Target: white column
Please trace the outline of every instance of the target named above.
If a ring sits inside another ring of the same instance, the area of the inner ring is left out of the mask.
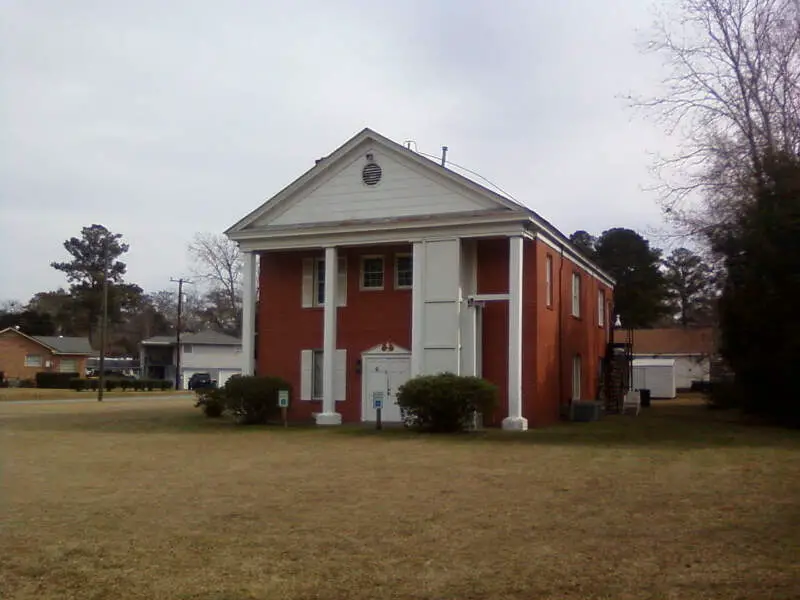
[[[316,415],[316,424],[321,425],[338,425],[342,422],[340,414],[336,412],[335,399],[335,365],[337,329],[337,294],[338,272],[338,260],[336,247],[329,247],[325,249],[324,320],[323,360],[323,389],[322,412]]]
[[[509,278],[508,367],[508,415],[502,422],[503,429],[514,430],[527,430],[528,422],[522,415],[522,334],[523,316],[522,305],[523,283],[523,240],[521,236],[510,237],[509,258]]]
[[[255,337],[255,321],[256,283],[257,272],[255,255],[252,251],[243,251],[243,295],[242,318],[242,375],[253,375],[255,371],[254,345]]]
[[[415,377],[423,374],[424,332],[424,292],[423,288],[425,263],[425,249],[424,242],[415,242],[413,246],[412,271],[412,308],[411,377]]]

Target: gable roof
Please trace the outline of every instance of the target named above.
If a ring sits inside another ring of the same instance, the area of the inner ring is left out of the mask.
[[[614,279],[572,245],[569,238],[536,212],[521,203],[482,186],[469,178],[425,157],[420,154],[369,129],[365,128],[326,157],[317,161],[315,165],[268,200],[223,232],[232,239],[239,241],[248,228],[255,225],[257,221],[279,212],[279,207],[290,200],[294,195],[320,181],[334,169],[340,161],[364,143],[371,142],[388,153],[397,155],[428,171],[445,179],[466,192],[482,197],[490,208],[476,213],[475,217],[482,215],[488,217],[504,214],[510,217],[516,215],[522,219],[531,221],[539,234],[557,250],[563,250],[567,257],[604,280],[610,285],[614,285]],[[409,220],[407,218],[370,219],[373,225],[389,225],[398,220]],[[306,230],[308,226],[299,225],[280,226],[284,229],[296,228]],[[430,216],[420,216],[415,219],[424,219]]]
[[[241,339],[211,330],[207,330],[196,333],[181,333],[181,344],[210,345],[224,345],[237,346],[242,344]],[[177,344],[177,336],[155,336],[141,341],[142,345],[173,345]]]
[[[690,329],[676,328],[646,329],[634,330],[633,335],[633,353],[640,355],[681,354],[685,355],[712,354],[714,350],[714,338],[713,331],[711,327]]]
[[[55,354],[84,355],[93,355],[96,353],[91,346],[89,339],[85,337],[55,336],[34,336],[28,335],[12,327],[9,327],[0,331],[0,335],[10,332],[15,333],[48,349]]]

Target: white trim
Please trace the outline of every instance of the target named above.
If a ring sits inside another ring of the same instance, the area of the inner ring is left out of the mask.
[[[554,263],[552,254],[547,253],[545,257],[545,306],[552,309],[554,296],[553,291],[553,275],[554,271],[553,266]]]
[[[338,308],[337,303],[338,269],[337,247],[326,247],[325,252],[325,288],[323,351],[323,385],[322,414],[317,417],[317,424],[334,425],[341,423],[341,416],[336,411],[335,369],[336,365],[337,317]]]
[[[576,318],[581,318],[582,283],[581,274],[577,271],[573,271],[571,279],[571,315]]]
[[[361,255],[359,263],[359,290],[367,292],[374,291],[383,291],[386,286],[386,261],[384,255],[380,254],[370,254],[368,255]],[[377,259],[381,260],[381,272],[382,282],[381,286],[364,286],[364,265],[367,260],[375,260]]]
[[[242,251],[243,267],[242,317],[242,359],[241,371],[242,375],[247,376],[255,374],[255,323],[257,264],[255,253],[249,251]]]
[[[475,302],[498,301],[505,301],[510,299],[510,294],[506,293],[499,293],[495,294],[477,294],[468,296],[467,300]]]
[[[425,242],[414,242],[412,249],[412,257],[413,261],[412,270],[413,281],[412,290],[412,317],[411,378],[421,375],[423,371],[424,331],[424,273],[426,257],[426,247]]]
[[[522,415],[522,348],[523,344],[522,327],[523,323],[524,253],[524,242],[522,236],[510,237],[509,244],[509,308],[508,331],[508,413],[507,418],[503,420],[503,429],[523,430],[527,429],[527,421]]]
[[[393,267],[394,267],[393,280],[395,290],[404,290],[413,289],[413,252],[402,252],[400,253],[395,253]],[[400,285],[398,276],[399,272],[398,264],[400,258],[407,258],[411,259],[412,281],[412,285]]]

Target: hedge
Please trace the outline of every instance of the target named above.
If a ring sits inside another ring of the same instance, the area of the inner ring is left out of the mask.
[[[171,389],[173,383],[169,380],[151,379],[129,379],[109,378],[105,380],[105,389],[109,391],[119,388],[125,391],[129,390],[138,391],[151,391],[156,390],[165,391]],[[69,382],[68,387],[73,390],[80,391],[88,390],[95,391],[99,388],[99,379],[95,378],[91,379],[78,378],[74,377]]]
[[[38,372],[35,376],[36,388],[55,389],[66,389],[70,387],[70,381],[80,375],[76,372],[72,373],[50,372]]]

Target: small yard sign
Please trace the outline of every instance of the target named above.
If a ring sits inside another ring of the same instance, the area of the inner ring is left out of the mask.
[[[385,393],[381,391],[377,391],[372,393],[373,407],[376,410],[380,410],[383,406]]]
[[[278,393],[278,406],[282,408],[288,407],[289,403],[289,390],[280,390]]]

